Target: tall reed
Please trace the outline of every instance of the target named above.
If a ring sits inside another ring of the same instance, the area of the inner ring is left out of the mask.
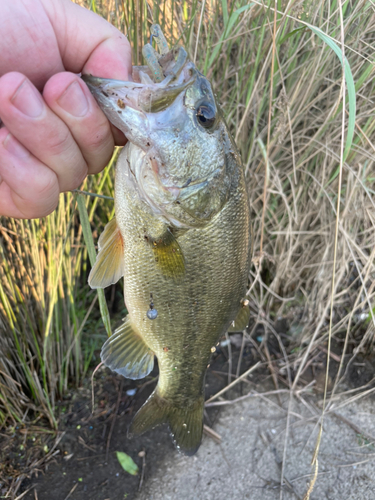
[[[78,386],[87,371],[92,356],[106,335],[97,313],[94,320],[88,321],[89,315],[96,303],[96,293],[87,288],[87,253],[82,238],[82,229],[76,210],[76,195],[71,192],[61,196],[57,210],[47,218],[36,220],[17,220],[0,218],[0,332],[0,426],[9,419],[14,422],[25,421],[37,411],[46,416],[52,425],[56,425],[54,413],[56,398],[66,393],[70,382]],[[86,198],[86,204],[89,209],[91,222],[97,223],[99,217],[94,213],[100,213],[99,228],[112,217],[112,210],[105,205],[98,210],[99,199]],[[87,189],[94,188],[113,196],[113,183],[109,180],[110,168],[94,179],[88,180]]]

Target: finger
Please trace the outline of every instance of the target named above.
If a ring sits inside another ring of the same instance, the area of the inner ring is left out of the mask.
[[[128,80],[131,76],[131,49],[127,38],[113,26],[99,16],[68,0],[62,0],[57,3],[46,0],[41,0],[54,29],[65,69],[74,73],[82,72],[113,79]],[[60,19],[66,19],[63,24]]]
[[[114,138],[115,144],[117,146],[124,146],[127,142],[127,140],[124,134],[117,128],[114,125],[110,123],[111,130]]]
[[[33,218],[45,216],[52,212],[57,206],[59,195],[59,186],[56,174],[50,169],[34,157],[10,134],[5,127],[0,129],[0,214],[11,217],[22,218]]]
[[[114,140],[109,123],[103,112],[101,111],[94,98],[85,84],[78,76],[71,73],[66,72],[54,75],[47,83],[43,92],[43,96],[50,109],[67,125],[85,160],[88,166],[88,173],[94,174],[100,172],[106,165],[110,159],[114,148]]]
[[[0,30],[1,34],[0,43],[0,75],[13,71],[19,72],[27,76],[40,91],[50,77],[59,72],[66,70],[75,73],[85,72],[104,77],[126,80],[131,78],[131,52],[130,45],[126,37],[112,25],[99,16],[77,5],[70,0],[24,0],[1,3]]]
[[[87,165],[81,153],[68,128],[60,118],[50,110],[37,90],[25,76],[18,73],[9,73],[0,78],[0,116],[6,127],[32,154],[48,167],[52,169],[57,175],[60,191],[72,190],[79,186],[87,174]]]
[[[38,89],[42,89],[47,79],[55,73],[64,70],[64,68],[55,34],[47,13],[40,0],[24,0],[20,1],[1,1],[0,30],[1,35],[0,40],[0,76],[12,71],[19,71],[28,77]],[[61,19],[62,27],[64,24],[63,19]],[[57,2],[49,2],[52,4]]]

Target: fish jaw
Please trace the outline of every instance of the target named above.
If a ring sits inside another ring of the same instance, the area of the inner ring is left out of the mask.
[[[226,159],[230,140],[216,104],[209,82],[195,70],[191,63],[187,63],[185,69],[181,72],[175,85],[163,83],[157,84],[143,84],[136,82],[124,82],[87,76],[83,77],[99,104],[110,121],[125,134],[131,144],[141,150],[142,162],[130,162],[141,196],[157,213],[162,214],[176,227],[202,227],[220,210],[226,201],[230,182]],[[196,109],[204,102],[218,117],[218,123],[208,132],[197,124]],[[153,102],[157,111],[148,112],[149,102]]]
[[[144,161],[136,163],[139,168],[132,168],[141,197],[150,205],[157,214],[162,214],[177,228],[202,227],[211,221],[225,205],[234,173],[230,156],[235,149],[216,101],[210,83],[195,67],[182,46],[168,51],[168,45],[159,25],[152,28],[159,50],[158,54],[149,43],[142,49],[147,66],[134,67],[131,82],[99,78],[89,75],[81,76],[91,91],[110,122],[122,131],[130,142],[140,150]]]
[[[171,77],[167,76],[161,83],[155,83],[148,77],[146,83],[116,80],[101,78],[90,75],[83,75],[82,77],[109,120],[127,136],[128,140],[140,146],[149,131],[147,124],[147,115],[167,110],[177,97],[195,82],[196,72],[192,63],[188,63],[180,73],[176,81],[171,84]],[[142,71],[135,71],[134,76],[144,75],[148,75]],[[170,122],[171,116],[168,112],[163,121]]]
[[[100,107],[110,122],[125,134],[128,140],[136,144],[146,143],[148,134],[147,117],[137,104],[137,96],[143,85],[135,83],[96,77],[89,75],[83,75],[82,78],[94,96]]]

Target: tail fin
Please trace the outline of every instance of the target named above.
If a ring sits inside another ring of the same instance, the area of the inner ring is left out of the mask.
[[[156,389],[136,414],[129,430],[129,437],[134,434],[139,435],[165,422],[169,424],[173,440],[178,450],[187,455],[191,455],[195,454],[201,444],[203,428],[203,420],[204,400],[203,396],[199,397],[192,407],[188,408],[180,408],[173,406],[164,399],[159,396]]]

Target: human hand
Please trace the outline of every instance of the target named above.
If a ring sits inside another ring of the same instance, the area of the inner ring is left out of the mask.
[[[128,80],[131,73],[131,50],[127,38],[102,18],[68,0],[2,0],[0,23],[0,118],[4,125],[0,130],[0,215],[21,218],[42,217],[52,212],[57,206],[59,193],[77,188],[88,173],[93,174],[102,170],[110,159],[115,143],[122,146],[126,140],[122,133],[110,125],[84,83],[76,74],[81,72],[114,79]]]

